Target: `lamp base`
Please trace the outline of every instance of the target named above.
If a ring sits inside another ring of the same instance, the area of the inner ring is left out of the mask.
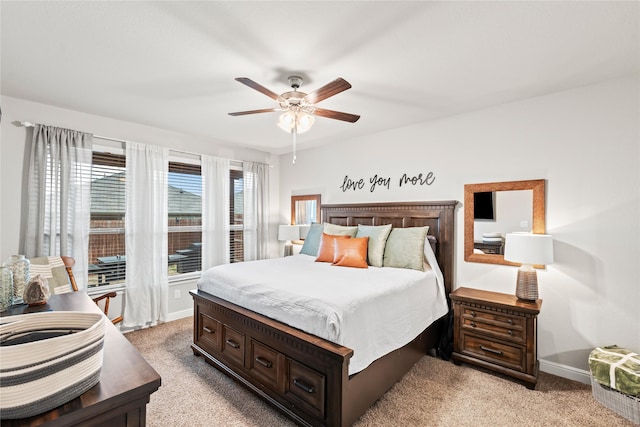
[[[519,269],[517,274],[516,295],[519,299],[530,301],[535,301],[539,297],[538,293],[537,274],[534,268],[530,265],[522,265]]]
[[[289,241],[285,244],[284,249],[284,257],[290,256],[293,255],[293,246],[291,242]]]

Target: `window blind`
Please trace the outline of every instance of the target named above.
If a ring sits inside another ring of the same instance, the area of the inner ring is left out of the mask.
[[[202,218],[202,181],[200,165],[175,162],[169,162],[168,189],[168,261],[169,275],[183,274],[201,270]]]
[[[102,286],[123,283],[126,275],[125,222],[125,184],[126,176],[125,172],[126,162],[124,155],[94,152],[92,157],[91,178],[91,201],[89,247],[88,261],[89,265],[89,278],[88,287]]]

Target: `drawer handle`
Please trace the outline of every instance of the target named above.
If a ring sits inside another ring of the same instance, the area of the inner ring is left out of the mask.
[[[258,355],[255,359],[256,362],[262,365],[267,368],[271,368],[273,366],[271,362],[259,356]]]
[[[470,313],[472,317],[476,317],[476,312],[475,311],[471,311]]]
[[[203,328],[203,332],[204,331],[208,333],[213,334],[215,333],[215,331],[208,328],[209,327],[204,326]]]
[[[476,326],[475,322],[471,321],[473,322],[470,322],[470,324],[472,327],[476,327]]]
[[[480,349],[484,351],[499,355],[501,355],[504,353],[500,350],[497,350],[489,348],[483,347],[485,346],[480,345]]]
[[[510,335],[514,335],[513,334],[512,330],[508,330],[508,334]]]
[[[230,339],[227,339],[225,343],[231,347],[236,349],[240,347],[240,344]]]
[[[303,382],[303,381],[296,378],[293,382],[297,387],[308,393],[312,393],[315,391],[314,387]]]
[[[512,319],[508,319],[507,321],[509,324],[513,324],[514,323]]]

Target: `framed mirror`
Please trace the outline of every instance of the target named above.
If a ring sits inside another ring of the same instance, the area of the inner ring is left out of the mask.
[[[504,238],[507,233],[520,231],[541,234],[545,234],[545,180],[518,181],[472,184],[464,185],[464,261],[471,262],[510,265],[520,265],[504,260]]]
[[[294,225],[298,224],[299,225],[315,223],[320,221],[321,212],[320,208],[321,206],[321,194],[314,194],[312,195],[303,195],[291,196],[291,224]]]

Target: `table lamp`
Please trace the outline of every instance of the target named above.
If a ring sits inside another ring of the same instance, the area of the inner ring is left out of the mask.
[[[284,256],[288,256],[292,255],[293,249],[292,241],[300,239],[300,231],[298,226],[294,225],[279,225],[278,234],[278,241],[285,241]]]
[[[527,233],[509,233],[506,235],[504,259],[508,261],[520,263],[522,264],[518,271],[516,289],[516,296],[520,299],[534,301],[538,299],[538,294],[537,273],[532,265],[545,265],[553,263],[553,244],[552,235]]]

